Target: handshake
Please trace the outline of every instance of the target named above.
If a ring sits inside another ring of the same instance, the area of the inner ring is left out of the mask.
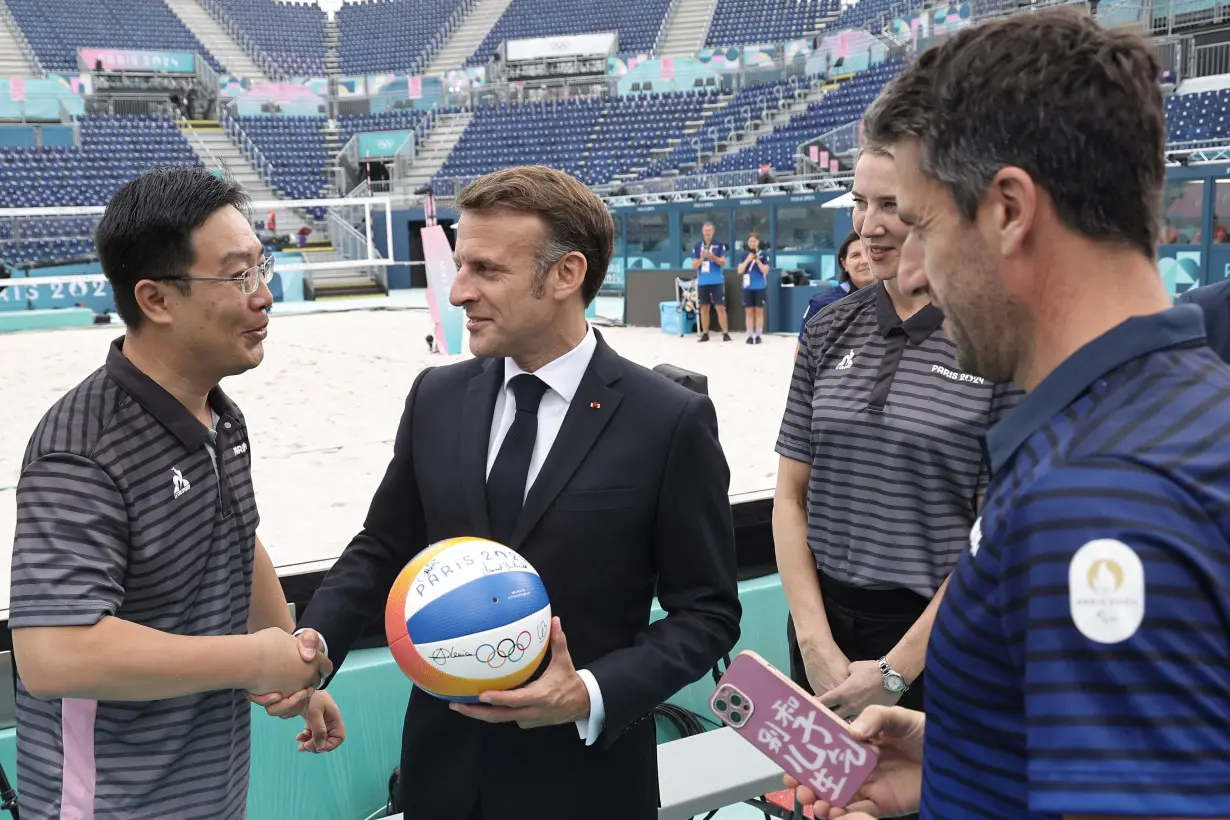
[[[324,643],[314,630],[304,630],[295,638],[280,628],[270,627],[251,635],[257,660],[246,693],[248,700],[265,708],[269,715],[285,719],[303,715],[306,729],[297,736],[300,751],[320,753],[335,750],[344,740],[345,732],[338,707],[328,693],[316,691],[333,671],[333,664],[325,653]]]

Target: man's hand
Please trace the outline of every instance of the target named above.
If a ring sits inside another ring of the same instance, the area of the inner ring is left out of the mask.
[[[876,768],[855,795],[853,803],[845,807],[836,807],[818,799],[814,792],[789,775],[784,776],[785,786],[796,790],[796,797],[802,805],[812,805],[815,818],[842,818],[846,820],[868,820],[875,817],[891,817],[918,811],[921,795],[922,769],[925,717],[923,713],[896,707],[870,706],[850,727],[851,734],[857,739],[871,742],[879,748],[879,758]]]
[[[257,656],[260,660],[247,687],[247,692],[262,693],[297,693],[301,690],[315,689],[332,670],[332,664],[324,653],[316,650],[318,640],[313,633],[304,633],[297,639],[280,628],[270,627],[248,636],[257,643]]]
[[[894,693],[887,690],[884,685],[884,677],[876,661],[858,661],[849,665],[847,678],[840,684],[823,693],[819,698],[822,703],[843,719],[855,718],[871,705],[887,706],[895,706],[902,693]]]
[[[837,646],[830,641],[827,646],[821,645],[816,641],[798,636],[798,641],[807,677],[814,693],[821,694],[833,689],[849,678],[850,662]]]
[[[306,727],[296,736],[300,752],[323,753],[333,751],[345,741],[345,729],[340,710],[328,692],[320,691],[311,696],[309,706],[304,717]]]
[[[523,729],[572,723],[589,715],[590,704],[588,691],[572,662],[558,617],[552,617],[550,638],[551,661],[546,671],[535,681],[521,688],[507,691],[487,691],[478,696],[483,705],[452,703],[452,709],[468,716],[491,723],[515,722]]]
[[[310,664],[317,663],[318,657],[329,664],[328,671],[322,669],[319,679],[287,696],[275,691],[259,694],[250,691],[245,694],[250,701],[266,708],[269,715],[286,719],[304,714],[308,708],[316,689],[331,671],[332,665],[324,654],[324,645],[316,632],[309,629],[302,632],[296,639],[299,656],[304,663]]]

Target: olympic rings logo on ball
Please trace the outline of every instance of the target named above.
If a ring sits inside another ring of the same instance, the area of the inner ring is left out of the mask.
[[[488,643],[480,645],[475,652],[475,659],[491,668],[497,669],[509,662],[516,663],[523,659],[525,653],[532,644],[532,637],[528,631],[521,631],[515,640],[508,638],[502,639],[494,646]]]

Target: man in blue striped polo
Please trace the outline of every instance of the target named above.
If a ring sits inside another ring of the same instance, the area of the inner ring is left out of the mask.
[[[857,735],[877,734],[884,743],[880,767],[850,809],[884,817],[918,807],[922,818],[1225,818],[1230,813],[1230,370],[1207,345],[1199,308],[1173,306],[1157,272],[1154,243],[1162,198],[1165,134],[1158,62],[1137,34],[1100,28],[1085,15],[1066,9],[1012,17],[966,29],[925,53],[888,87],[865,116],[866,139],[894,146],[899,180],[898,211],[924,252],[922,266],[899,274],[903,290],[928,292],[945,313],[962,370],[996,381],[1016,381],[1029,394],[986,438],[993,478],[930,635],[926,714],[871,708],[856,724]]]

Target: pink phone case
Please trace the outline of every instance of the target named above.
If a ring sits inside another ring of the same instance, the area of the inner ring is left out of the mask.
[[[801,782],[807,785],[821,798],[836,806],[844,806],[851,802],[857,790],[876,767],[879,757],[875,747],[851,737],[846,724],[756,653],[746,650],[738,654],[719,682],[710,700],[710,708],[727,725]]]

